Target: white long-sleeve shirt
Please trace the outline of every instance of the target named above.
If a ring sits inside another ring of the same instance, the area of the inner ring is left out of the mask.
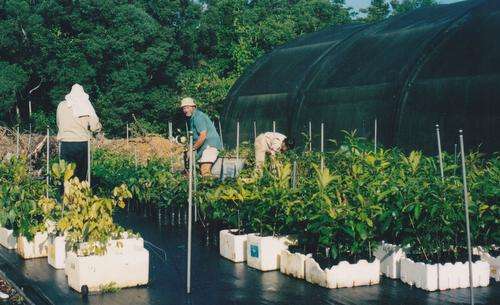
[[[283,142],[286,138],[286,136],[280,133],[274,132],[268,132],[264,133],[265,141],[266,141],[267,151],[265,151],[271,155],[274,155],[281,150],[281,147]]]
[[[94,132],[99,131],[102,127],[97,116],[84,116],[75,118],[72,110],[66,101],[63,101],[59,103],[56,116],[58,129],[57,140],[67,142],[79,142],[88,141],[92,135],[90,131]]]

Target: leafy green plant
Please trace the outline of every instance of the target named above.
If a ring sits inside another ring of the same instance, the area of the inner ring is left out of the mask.
[[[65,192],[63,200],[68,209],[57,224],[57,228],[61,231],[66,233],[66,242],[68,247],[72,250],[85,255],[101,255],[105,254],[108,240],[120,238],[125,230],[114,223],[112,217],[115,207],[123,208],[125,205],[125,199],[130,198],[131,194],[126,185],[122,185],[114,188],[111,198],[101,198],[94,195],[89,185],[86,181],[80,182],[77,177],[65,182]]]

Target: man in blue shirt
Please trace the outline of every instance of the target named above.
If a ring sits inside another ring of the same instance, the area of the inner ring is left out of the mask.
[[[193,132],[193,150],[196,151],[196,159],[199,164],[200,162],[200,169],[201,175],[205,177],[211,175],[211,169],[218,156],[219,151],[222,147],[219,135],[213,123],[207,115],[197,108],[194,99],[187,97],[181,100],[181,107],[188,120],[189,129]]]

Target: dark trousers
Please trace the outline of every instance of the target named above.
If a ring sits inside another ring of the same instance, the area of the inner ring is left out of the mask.
[[[64,160],[67,162],[76,164],[75,175],[80,181],[87,180],[88,161],[87,157],[88,151],[88,142],[84,142],[61,142],[60,151],[60,159]]]

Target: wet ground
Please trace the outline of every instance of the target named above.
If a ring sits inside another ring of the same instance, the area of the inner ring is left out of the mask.
[[[185,228],[168,226],[160,228],[150,219],[132,216],[119,219],[123,225],[141,233],[144,239],[149,242],[145,245],[150,251],[150,284],[145,287],[123,289],[115,293],[92,295],[86,300],[68,287],[63,270],[55,270],[48,265],[45,259],[22,260],[14,251],[0,249],[0,270],[20,287],[35,304],[59,304],[63,305],[76,304],[136,305],[155,304],[191,304],[195,305],[244,304],[389,304],[427,304],[432,305],[455,304],[468,304],[470,290],[464,289],[430,293],[404,284],[398,280],[382,279],[380,285],[337,289],[326,289],[284,275],[279,272],[262,272],[249,268],[243,263],[235,264],[220,257],[214,242],[207,246],[207,238],[198,231],[194,229],[192,269],[192,295],[186,295],[186,246],[187,233]],[[475,304],[500,304],[500,284],[492,282],[488,288],[475,288]]]

